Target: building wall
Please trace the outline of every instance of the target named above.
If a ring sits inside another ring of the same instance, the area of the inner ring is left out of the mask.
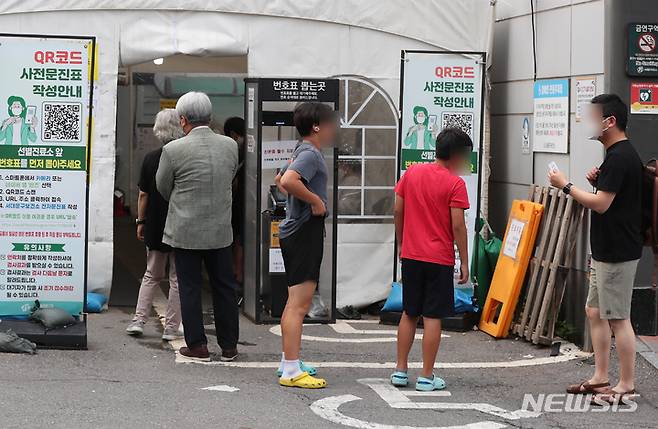
[[[621,2],[614,0],[606,0],[606,49],[608,53],[605,66],[607,91],[619,94],[626,103],[630,104],[630,82],[658,82],[658,77],[639,77],[629,78],[626,74],[627,44],[627,28],[630,23],[658,23],[658,4],[653,0],[628,0]],[[652,286],[653,256],[650,249],[646,248],[643,257],[639,264],[633,299],[632,316],[633,323],[637,333],[641,334],[654,335],[658,334],[658,298],[655,290]],[[658,115],[636,115],[629,115],[627,134],[643,160],[658,158]]]
[[[554,160],[577,186],[590,188],[584,177],[587,170],[601,162],[603,157],[603,147],[597,142],[587,140],[583,135],[582,123],[575,121],[575,79],[582,76],[596,76],[598,94],[604,91],[604,1],[540,0],[535,1],[535,31],[536,35],[537,79],[571,78],[571,106],[569,138],[569,154],[522,153],[522,121],[527,117],[530,123],[530,144],[532,149],[533,113],[533,61],[531,11],[529,1],[499,0],[497,4],[492,65],[490,73],[491,89],[491,174],[489,200],[489,216],[492,227],[501,235],[504,231],[512,199],[527,198],[529,185],[533,183],[547,185],[547,164]],[[567,319],[576,326],[582,326],[582,308],[586,294],[585,272],[588,250],[585,222],[574,262],[577,270],[570,280],[564,306]]]

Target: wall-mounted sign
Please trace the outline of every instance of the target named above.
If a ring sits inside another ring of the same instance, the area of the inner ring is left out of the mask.
[[[522,124],[522,135],[521,148],[522,154],[530,154],[530,131],[529,118],[524,116]]]
[[[628,25],[628,47],[627,74],[631,76],[658,76],[658,54],[657,50],[658,36],[658,24],[633,23]]]
[[[321,101],[334,102],[338,93],[338,80],[334,79],[296,79],[287,78],[283,79],[261,79],[263,83],[259,88],[260,93],[259,97],[263,100],[274,101]]]
[[[591,100],[596,94],[596,77],[590,76],[588,77],[582,77],[576,78],[575,86],[576,96],[576,103],[575,118],[577,122],[580,122],[583,116],[583,107],[591,102]]]
[[[539,80],[534,83],[533,148],[534,152],[568,153],[569,115],[569,79],[555,79],[551,80]]]
[[[459,54],[444,52],[425,52],[403,51],[401,67],[402,83],[400,104],[402,117],[400,130],[399,155],[400,175],[404,173],[412,164],[434,162],[435,158],[435,140],[442,129],[449,127],[457,127],[466,132],[472,139],[474,148],[471,158],[470,174],[463,176],[468,192],[470,207],[465,213],[469,244],[473,242],[475,231],[475,222],[479,212],[480,148],[482,124],[484,57],[483,53]],[[469,260],[472,260],[472,246],[469,246]],[[454,269],[459,272],[458,260]]]
[[[169,109],[175,109],[177,101],[177,99],[163,98],[161,98],[159,102],[160,110]]]
[[[630,98],[631,96],[630,110],[631,114],[649,114],[658,115],[658,82],[632,82],[630,89]]]
[[[87,180],[93,79],[93,55],[95,42],[93,38],[32,37],[0,35],[0,57],[12,59],[0,69],[0,141],[0,315],[28,315],[37,298],[43,307],[57,307],[76,315],[82,314],[85,300],[86,267]]]

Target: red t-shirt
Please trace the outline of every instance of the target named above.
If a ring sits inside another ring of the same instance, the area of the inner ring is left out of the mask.
[[[407,170],[396,185],[395,190],[396,194],[404,200],[404,219],[401,258],[410,259],[444,265],[451,266],[455,264],[454,237],[452,229],[450,208],[469,209],[469,204],[467,192],[464,180],[437,163],[415,164]]]

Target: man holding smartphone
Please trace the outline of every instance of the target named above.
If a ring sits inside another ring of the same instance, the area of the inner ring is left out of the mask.
[[[643,241],[641,230],[641,205],[643,165],[636,151],[625,135],[628,108],[618,95],[612,94],[602,94],[593,98],[591,108],[584,120],[588,138],[602,142],[606,152],[604,162],[597,168],[592,168],[585,177],[596,190],[592,193],[576,187],[560,171],[549,171],[548,176],[552,185],[562,190],[591,211],[590,237],[592,256],[588,297],[585,309],[589,321],[595,360],[595,373],[590,379],[568,387],[567,392],[573,394],[598,394],[603,401],[614,402],[634,394],[635,336],[630,319],[632,294],[637,265],[642,253]],[[619,358],[620,378],[615,387],[610,388],[608,373],[611,339],[613,333]]]

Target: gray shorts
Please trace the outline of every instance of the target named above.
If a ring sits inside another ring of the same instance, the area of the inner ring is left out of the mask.
[[[634,260],[616,263],[601,262],[592,259],[590,274],[589,289],[587,299],[587,306],[599,309],[601,319],[630,319],[631,303],[634,281],[639,260]]]

